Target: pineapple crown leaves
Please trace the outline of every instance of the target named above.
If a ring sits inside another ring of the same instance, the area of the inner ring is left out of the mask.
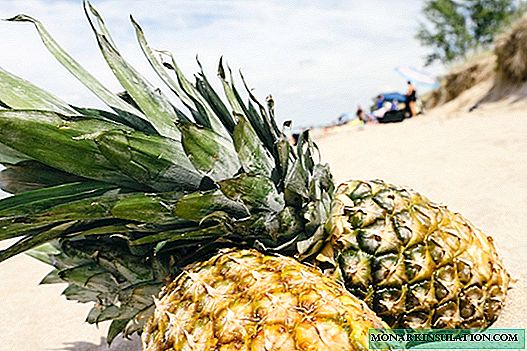
[[[131,16],[131,22],[144,55],[160,78],[182,103],[186,111],[176,108],[165,94],[151,84],[122,57],[98,11],[86,1],[84,9],[103,57],[126,92],[116,94],[105,87],[59,46],[39,21],[27,15],[18,15],[7,21],[32,23],[49,52],[74,76],[109,107],[108,111],[72,105],[32,84],[0,68],[0,163],[6,167],[0,174],[0,188],[15,195],[0,201],[0,240],[19,238],[17,242],[0,252],[0,261],[31,249],[31,254],[56,268],[43,282],[67,282],[69,286],[64,293],[68,298],[97,303],[88,317],[89,323],[112,319],[109,340],[124,331],[125,335],[138,330],[153,307],[152,295],[183,265],[205,256],[224,246],[251,246],[305,257],[314,254],[324,239],[323,229],[329,210],[333,185],[328,167],[315,160],[318,150],[306,131],[300,137],[295,149],[286,136],[291,122],[285,122],[282,131],[276,125],[273,99],[269,95],[265,105],[259,102],[240,73],[248,100],[236,89],[231,69],[220,59],[218,72],[226,102],[213,88],[197,59],[200,70],[193,83],[184,76],[171,52],[151,48],[140,25]]]

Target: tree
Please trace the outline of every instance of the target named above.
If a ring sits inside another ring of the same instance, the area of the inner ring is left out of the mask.
[[[435,49],[426,56],[426,65],[438,61],[447,63],[464,56],[472,49],[483,46],[484,47],[492,43],[494,36],[504,25],[508,24],[517,12],[524,8],[524,1],[505,0],[425,0],[422,11],[427,22],[421,22],[416,37],[423,45]]]

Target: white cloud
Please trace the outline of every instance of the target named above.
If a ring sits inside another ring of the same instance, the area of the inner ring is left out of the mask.
[[[133,31],[128,19],[129,12],[142,24],[152,46],[172,50],[185,71],[190,75],[197,70],[194,58],[197,53],[209,74],[214,77],[218,57],[223,54],[234,69],[241,68],[257,95],[262,98],[272,91],[277,103],[277,112],[280,119],[293,119],[296,125],[320,124],[334,119],[343,112],[352,111],[358,102],[366,106],[372,97],[385,87],[404,89],[404,80],[393,71],[401,63],[421,68],[424,51],[413,38],[421,4],[419,0],[371,1],[125,1],[109,1],[93,1],[105,18],[123,55],[150,79],[158,83],[136,43]],[[2,22],[0,26],[0,36],[3,40],[0,55],[0,66],[54,92],[72,103],[101,106],[94,97],[52,58],[43,48],[32,25]],[[79,2],[62,0],[44,1],[3,2],[1,16],[6,17],[22,12],[40,19],[60,43],[87,68],[114,90],[120,89],[101,57]]]

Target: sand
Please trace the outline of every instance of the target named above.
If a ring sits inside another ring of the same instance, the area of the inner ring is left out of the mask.
[[[391,125],[369,125],[362,128],[342,128],[317,140],[325,159],[331,166],[337,181],[380,178],[390,182],[408,186],[426,195],[433,201],[446,204],[453,210],[462,213],[481,229],[492,236],[508,270],[518,281],[510,292],[503,312],[494,327],[527,328],[527,272],[527,217],[525,213],[527,202],[527,106],[522,103],[512,104],[508,101],[485,105],[471,113],[452,104],[414,119]],[[0,264],[0,299],[1,303],[0,324],[0,350],[62,350],[81,351],[108,350],[104,337],[108,325],[103,323],[97,328],[82,322],[91,307],[66,300],[59,294],[65,286],[55,285],[38,286],[39,281],[49,271],[48,267],[26,256],[19,256]],[[110,350],[140,350],[137,339],[131,342],[118,340]]]
[[[352,179],[382,179],[388,182],[409,187],[425,195],[434,202],[445,204],[453,211],[461,213],[484,232],[492,236],[507,269],[517,281],[509,292],[505,309],[493,327],[527,328],[527,217],[525,213],[527,206],[527,106],[523,104],[510,105],[507,101],[485,105],[469,113],[457,111],[454,115],[444,115],[438,110],[421,117],[390,125],[369,125],[355,132],[329,134],[318,141],[326,162],[331,165],[336,182]]]

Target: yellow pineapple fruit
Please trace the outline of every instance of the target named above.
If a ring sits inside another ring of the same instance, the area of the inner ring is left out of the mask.
[[[163,289],[160,299],[156,301],[156,309],[152,318],[147,322],[142,337],[144,351],[183,350],[202,350],[241,351],[258,350],[347,351],[368,349],[368,328],[388,328],[364,303],[347,292],[345,288],[316,270],[288,257],[264,255],[254,250],[231,250],[223,251],[206,261],[193,264]]]

